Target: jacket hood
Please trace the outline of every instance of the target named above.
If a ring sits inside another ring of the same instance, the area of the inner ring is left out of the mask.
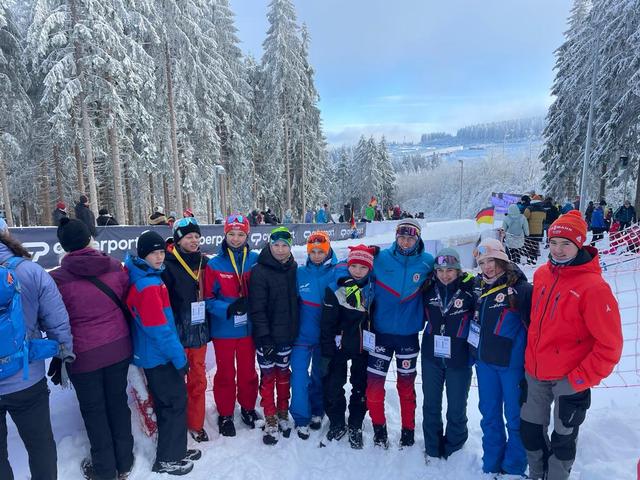
[[[110,271],[115,271],[114,266],[120,262],[103,253],[90,247],[87,247],[83,249],[67,253],[62,259],[61,264],[61,268],[77,276],[85,277],[94,276],[99,276]]]
[[[324,270],[332,267],[336,265],[338,261],[337,257],[332,248],[329,252],[326,259],[321,265],[317,265],[312,262],[307,255],[306,266],[310,268],[315,268],[320,270]]]
[[[510,204],[508,208],[508,216],[513,217],[517,217],[522,214],[521,213],[520,210],[516,204]]]
[[[130,283],[132,284],[145,276],[154,275],[160,275],[164,270],[164,265],[159,269],[155,269],[142,259],[136,256],[128,255],[125,259],[125,267],[129,275]]]
[[[294,259],[292,253],[286,263],[281,263],[275,259],[272,254],[269,245],[266,245],[262,250],[259,255],[257,262],[270,268],[278,270],[287,270],[291,268],[297,268],[297,265]]]

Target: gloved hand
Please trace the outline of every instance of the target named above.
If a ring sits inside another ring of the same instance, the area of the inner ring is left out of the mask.
[[[236,315],[243,315],[247,313],[248,309],[248,303],[246,297],[240,297],[229,305],[227,309],[227,318],[231,318]]]
[[[343,285],[346,291],[346,300],[349,305],[357,309],[361,304],[361,295],[360,288],[352,277],[344,280]]]
[[[275,343],[270,336],[265,336],[260,339],[260,349],[262,353],[265,360],[270,362],[274,362],[277,360],[277,356]]]
[[[567,428],[578,427],[584,422],[588,408],[590,407],[591,401],[590,388],[580,392],[576,391],[566,378],[556,384],[553,389],[555,394],[558,395],[559,417],[563,424]]]
[[[332,358],[326,356],[322,356],[320,360],[320,369],[319,367],[321,377],[323,377],[327,376],[329,372],[329,368]]]
[[[376,257],[379,253],[381,249],[380,248],[378,245],[370,245],[367,247],[373,249],[373,256]]]
[[[185,377],[189,371],[189,363],[190,362],[186,361],[185,365],[179,369],[178,368],[178,372],[181,377]]]
[[[54,385],[61,385],[62,359],[56,357],[52,357],[51,361],[48,369],[47,376],[50,377],[51,381]]]

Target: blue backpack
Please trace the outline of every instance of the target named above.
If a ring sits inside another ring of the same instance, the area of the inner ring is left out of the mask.
[[[23,313],[19,282],[15,273],[15,268],[26,259],[18,257],[12,257],[0,266],[0,381],[16,374],[19,370],[23,368],[23,378],[28,380],[29,372],[29,362],[34,360],[52,357],[58,353],[58,342],[46,339],[27,339],[26,330]]]

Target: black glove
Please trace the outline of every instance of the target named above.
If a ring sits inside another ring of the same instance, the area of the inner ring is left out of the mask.
[[[346,300],[349,305],[357,309],[360,305],[362,303],[358,301],[360,291],[360,287],[359,287],[356,282],[353,278],[349,278],[343,281],[343,285],[346,290]]]
[[[247,297],[240,297],[229,305],[227,309],[227,318],[231,318],[236,315],[243,315],[247,313],[248,307]]]
[[[177,370],[179,374],[181,377],[185,377],[189,371],[189,362],[187,361],[184,366]]]
[[[565,427],[570,428],[579,426],[584,422],[588,408],[590,407],[591,401],[590,389],[585,390],[571,395],[562,395],[558,397],[559,407],[559,417]]]
[[[367,247],[373,249],[373,256],[375,257],[379,254],[380,250],[381,250],[379,246],[375,245],[370,245]]]
[[[54,385],[61,385],[62,364],[62,360],[57,357],[53,357],[50,363],[48,371],[46,376],[50,377],[51,381]]]

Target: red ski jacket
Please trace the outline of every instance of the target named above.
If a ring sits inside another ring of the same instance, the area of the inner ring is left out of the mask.
[[[585,246],[579,254],[586,262],[576,265],[558,266],[548,262],[534,273],[531,317],[525,354],[525,370],[538,380],[556,380],[566,377],[577,392],[596,385],[611,373],[621,356],[623,342],[618,304],[609,286],[602,277],[597,249]]]

